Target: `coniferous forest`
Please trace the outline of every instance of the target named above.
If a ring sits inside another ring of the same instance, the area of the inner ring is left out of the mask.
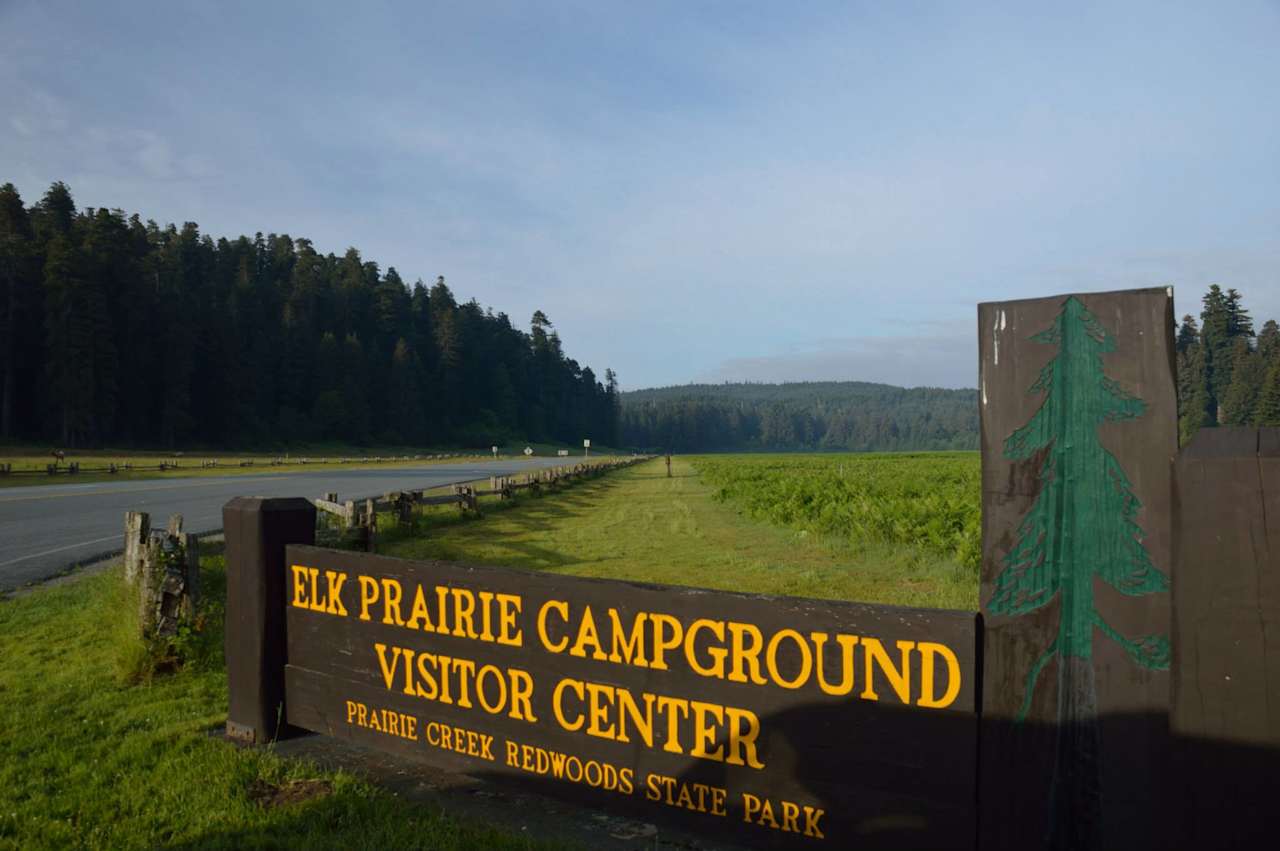
[[[1180,438],[1184,446],[1201,427],[1219,425],[1250,426],[1280,426],[1280,327],[1274,319],[1267,320],[1257,332],[1239,292],[1213,285],[1205,295],[1199,324],[1190,313],[1183,317],[1176,335]]]
[[[77,210],[68,186],[58,182],[28,208],[11,183],[0,187],[0,441],[46,442],[67,446],[274,447],[327,441],[408,445],[455,444],[481,446],[515,439],[575,443],[588,436],[600,444],[691,451],[746,449],[809,450],[963,449],[977,447],[976,391],[898,387],[860,382],[691,385],[620,394],[612,369],[601,379],[566,355],[550,320],[538,310],[527,332],[473,300],[460,304],[443,279],[409,286],[392,266],[383,271],[352,247],[342,257],[318,253],[307,239],[274,234],[213,239],[192,223],[164,226],[106,208]],[[1257,331],[1238,291],[1213,285],[1204,297],[1199,319],[1188,313],[1176,331],[1180,437],[1184,445],[1201,426],[1280,425],[1280,327],[1269,319]]]
[[[978,405],[976,389],[904,388],[889,385],[851,381],[774,384],[739,383],[715,385],[688,385],[624,393],[622,432],[625,445],[679,451],[740,450],[838,450],[867,451],[976,449],[978,445]]]
[[[443,279],[409,286],[392,266],[384,271],[351,248],[342,257],[318,253],[309,240],[274,234],[214,239],[192,223],[164,227],[114,209],[77,209],[67,186],[59,182],[29,208],[11,183],[0,187],[0,441],[41,441],[67,446],[268,447],[325,441],[403,445],[456,444],[484,446],[509,440],[616,443],[619,409],[616,376],[607,369],[603,380],[565,355],[551,321],[538,310],[527,332],[472,300],[460,304]]]

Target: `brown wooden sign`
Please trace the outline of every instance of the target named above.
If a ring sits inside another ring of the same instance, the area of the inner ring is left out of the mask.
[[[979,308],[983,526],[982,608],[985,620],[982,759],[982,848],[1168,848],[1159,826],[1167,821],[1161,783],[1167,746],[1170,658],[1171,460],[1177,451],[1171,290],[1152,289],[983,304]]]
[[[753,844],[843,848],[970,848],[975,836],[977,629],[974,613],[747,595],[383,557],[297,545],[285,551],[286,686],[284,704],[287,723],[477,775],[505,775],[544,785],[547,790],[725,835],[737,832]]]

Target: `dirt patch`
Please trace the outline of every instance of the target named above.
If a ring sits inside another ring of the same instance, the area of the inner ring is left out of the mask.
[[[249,797],[262,807],[270,809],[303,803],[328,796],[332,791],[332,784],[327,780],[319,779],[290,780],[281,786],[260,780],[255,781],[249,788]]]
[[[344,770],[355,774],[408,801],[431,805],[458,817],[504,827],[511,832],[596,851],[745,851],[739,843],[697,835],[661,820],[662,812],[652,811],[653,819],[609,813],[564,798],[547,796],[515,783],[495,781],[448,771],[328,736],[300,733],[276,741],[270,748],[275,755],[326,770]],[[223,738],[223,730],[214,728],[209,735]],[[248,747],[236,741],[236,747]]]

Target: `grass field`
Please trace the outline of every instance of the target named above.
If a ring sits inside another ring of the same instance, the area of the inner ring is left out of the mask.
[[[140,683],[130,682],[134,653],[123,628],[118,569],[0,602],[0,849],[139,848],[348,848],[535,849],[552,847],[483,825],[463,823],[420,805],[409,805],[345,773],[324,773],[276,758],[269,750],[243,751],[210,736],[225,723],[227,698],[220,620],[225,575],[220,554],[202,561],[202,579],[208,590],[203,633],[190,636],[194,660],[185,670]],[[262,802],[298,790],[324,793],[310,800],[277,807]]]
[[[709,456],[693,460],[701,479],[716,488],[715,498],[741,507],[751,517],[802,531],[816,532],[855,544],[875,542],[907,546],[952,559],[971,570],[976,583],[981,554],[980,455],[975,452],[932,452],[928,453],[816,454]]]
[[[424,537],[390,538],[380,552],[407,558],[439,558],[542,570],[577,576],[612,577],[729,590],[948,608],[977,608],[977,572],[953,555],[934,547],[876,536],[861,538],[833,531],[788,528],[752,519],[753,508],[721,495],[720,489],[699,477],[696,468],[729,463],[757,464],[763,458],[784,470],[788,459],[826,458],[831,465],[856,465],[886,456],[833,455],[819,456],[737,456],[674,457],[670,480],[660,459],[587,483],[558,498],[493,509],[483,521],[462,520],[448,510],[431,515],[433,524]]]
[[[226,679],[222,656],[221,615],[225,584],[222,554],[214,547],[202,561],[203,627],[182,639],[190,661],[179,671],[139,681],[136,644],[129,639],[117,569],[0,601],[0,849],[61,848],[237,848],[244,847],[497,849],[551,849],[511,829],[463,820],[393,796],[348,774],[326,772],[275,757],[270,749],[238,750],[213,736],[226,720]],[[446,558],[586,576],[616,577],[755,592],[964,608],[976,606],[977,584],[967,567],[926,549],[881,541],[859,541],[761,523],[694,473],[696,460],[675,458],[671,479],[659,460],[576,484],[562,493],[486,504],[483,519],[464,519],[447,507],[429,513],[414,536],[389,529],[378,549],[385,554]],[[298,800],[277,806],[268,802],[288,799],[299,789]]]

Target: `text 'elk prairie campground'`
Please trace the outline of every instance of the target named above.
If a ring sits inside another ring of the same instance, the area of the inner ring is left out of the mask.
[[[638,790],[650,800],[722,816],[737,804],[740,816],[821,839],[824,810],[807,802],[775,801],[743,791],[738,802],[728,801],[724,788],[683,784],[656,772],[638,780],[634,767],[553,751],[512,738],[496,742],[485,726],[486,717],[501,716],[534,727],[551,723],[561,731],[759,771],[766,768],[760,749],[762,718],[749,706],[727,705],[686,694],[631,690],[610,667],[626,666],[651,672],[686,671],[708,680],[877,702],[884,696],[924,711],[951,707],[962,690],[962,671],[956,652],[945,644],[838,632],[764,628],[752,622],[702,617],[688,620],[666,612],[595,607],[565,599],[417,582],[297,563],[291,566],[289,607],[317,618],[339,618],[391,628],[400,636],[398,643],[375,641],[355,650],[366,657],[350,663],[376,672],[376,682],[390,694],[457,707],[470,713],[470,727],[419,721],[416,715],[355,697],[342,699],[342,722],[533,772],[629,795]],[[561,655],[599,664],[601,680],[550,674]],[[647,676],[644,682],[663,683],[661,677]]]

